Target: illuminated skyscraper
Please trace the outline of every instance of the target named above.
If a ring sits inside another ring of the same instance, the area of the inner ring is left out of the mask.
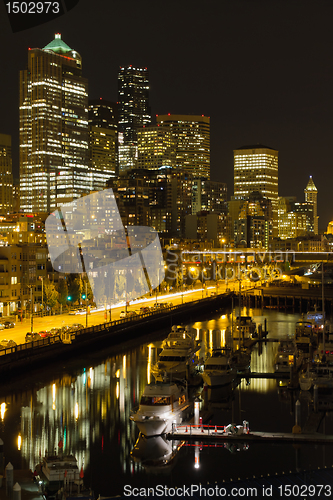
[[[52,41],[42,49],[29,49],[27,69],[20,72],[20,181],[21,207],[22,211],[50,212],[58,205],[78,197],[90,190],[89,175],[88,126],[88,82],[82,75],[82,62],[80,54],[66,44],[58,33]]]
[[[278,217],[278,151],[262,145],[246,146],[234,150],[234,199],[244,199],[250,195],[253,191],[260,191],[264,197],[270,199],[272,203],[273,219],[273,236],[277,236],[278,232],[278,227],[277,223]]]
[[[0,214],[6,214],[12,211],[13,205],[13,184],[12,167],[11,144],[11,136],[6,134],[0,134]]]
[[[117,175],[118,145],[118,131],[117,104],[101,99],[89,101],[89,141],[90,163],[90,169],[89,178],[91,191],[105,189],[107,180]]]
[[[314,233],[318,235],[318,218],[319,218],[317,214],[317,196],[318,192],[316,187],[312,178],[312,176],[310,176],[310,178],[306,187],[304,191],[305,195],[305,202],[312,203],[313,205],[313,217]]]
[[[119,134],[119,171],[122,172],[136,167],[137,157],[137,130],[142,127],[151,123],[151,113],[149,105],[149,74],[147,68],[135,68],[131,65],[124,67],[120,67],[118,75],[118,96]]]
[[[175,164],[175,150],[174,139],[169,127],[149,126],[137,130],[138,144],[138,156],[137,167],[141,169],[155,169],[164,166],[173,167]]]
[[[175,150],[175,166],[177,170],[191,174],[195,177],[210,179],[210,118],[203,115],[181,115],[169,114],[167,115],[157,115],[156,118],[157,125],[169,128],[172,134]]]

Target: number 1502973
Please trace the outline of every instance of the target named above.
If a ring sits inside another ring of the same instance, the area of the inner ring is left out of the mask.
[[[56,14],[60,12],[60,3],[56,1],[52,2],[44,1],[35,2],[31,1],[27,2],[23,1],[14,1],[6,3],[7,10],[8,14],[47,14],[49,13]]]

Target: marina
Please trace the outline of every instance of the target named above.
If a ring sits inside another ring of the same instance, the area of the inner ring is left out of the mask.
[[[199,401],[201,422],[195,431],[194,417],[182,415],[182,421],[172,422],[166,433],[149,437],[142,436],[137,424],[129,419],[145,394],[146,388],[157,383],[151,369],[157,362],[172,329],[168,328],[136,346],[105,350],[102,354],[90,354],[81,362],[69,363],[56,373],[52,370],[44,372],[44,381],[39,380],[38,376],[20,386],[11,385],[11,393],[6,394],[3,387],[0,392],[0,407],[2,411],[0,425],[4,439],[5,464],[12,462],[14,470],[24,469],[33,471],[47,450],[58,450],[59,441],[63,440],[63,453],[75,456],[79,472],[84,471],[84,486],[92,489],[96,497],[110,495],[109,468],[113,470],[112,494],[122,494],[125,483],[141,486],[163,483],[171,485],[215,482],[217,477],[227,481],[251,476],[296,471],[296,465],[308,471],[333,464],[331,438],[333,434],[332,397],[319,392],[316,412],[313,392],[289,388],[290,373],[274,373],[274,364],[280,340],[294,337],[296,323],[301,316],[273,311],[243,310],[242,315],[248,314],[264,330],[265,318],[268,332],[267,338],[259,337],[244,339],[245,347],[251,349],[251,371],[243,375],[239,374],[230,385],[212,387],[196,386],[191,388],[189,398],[191,402]],[[199,349],[196,353],[199,360],[204,360],[215,349],[222,349],[227,340],[232,321],[230,311],[226,310],[203,321],[187,323]],[[222,425],[245,420],[250,422],[250,432],[236,437],[222,432]],[[299,399],[300,405],[299,421],[302,433],[292,433],[296,418],[296,403]],[[172,424],[181,426],[171,439]],[[9,444],[17,441],[19,434],[21,439],[20,449]],[[233,351],[237,351],[241,345],[239,340],[234,340]],[[294,450],[295,441],[301,449]],[[220,470],[221,463],[223,468],[222,478]]]

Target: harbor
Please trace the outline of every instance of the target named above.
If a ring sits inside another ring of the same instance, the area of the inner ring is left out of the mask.
[[[317,411],[315,411],[313,391],[304,391],[289,387],[290,372],[275,373],[275,361],[281,339],[294,336],[296,324],[301,315],[242,308],[241,315],[250,317],[265,330],[266,319],[267,336],[244,339],[244,345],[251,350],[250,371],[238,375],[233,382],[220,386],[205,387],[201,384],[188,387],[190,401],[199,400],[199,414],[203,420],[195,427],[193,415],[180,421],[164,433],[146,438],[130,417],[139,404],[147,386],[157,384],[152,370],[164,348],[178,341],[171,334],[183,337],[181,345],[175,346],[183,350],[188,333],[196,344],[194,350],[198,360],[205,360],[210,353],[223,347],[239,313],[237,306],[232,315],[228,309],[209,315],[203,320],[186,324],[177,331],[168,329],[163,333],[149,334],[149,340],[143,336],[135,345],[115,349],[111,346],[102,353],[90,353],[81,362],[64,361],[63,368],[44,370],[43,381],[37,375],[16,385],[12,381],[11,392],[6,394],[4,387],[0,388],[1,428],[5,436],[4,443],[5,464],[12,462],[15,471],[24,469],[33,471],[46,453],[58,455],[60,440],[63,444],[63,453],[71,453],[76,457],[78,470],[84,470],[84,487],[92,489],[94,497],[111,495],[107,471],[112,468],[114,477],[111,494],[122,496],[125,484],[146,485],[148,480],[151,486],[167,481],[168,486],[184,484],[215,482],[217,477],[224,481],[261,475],[281,474],[286,471],[311,470],[333,466],[333,450],[331,443],[333,432],[333,421],[329,406],[329,394],[319,394]],[[242,425],[245,419],[249,424],[249,433],[239,435],[229,434],[224,431],[230,422]],[[293,432],[296,420],[296,401],[300,402],[299,421],[301,432]],[[234,352],[240,347],[241,335],[235,335]],[[95,456],[105,457],[97,468]],[[177,376],[168,383],[175,383]]]

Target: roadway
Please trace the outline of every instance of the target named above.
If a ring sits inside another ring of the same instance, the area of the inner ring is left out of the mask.
[[[73,315],[66,313],[65,314],[40,317],[33,317],[33,331],[37,333],[44,330],[49,330],[52,328],[61,328],[64,326],[69,326],[79,323],[86,327],[86,313],[81,313]],[[215,283],[214,286],[209,286],[204,290],[200,289],[181,293],[158,295],[157,300],[158,303],[171,303],[175,305],[201,299],[216,292]],[[0,339],[14,340],[18,344],[24,343],[26,333],[31,331],[31,324],[30,317],[22,321],[18,320],[13,328],[2,330],[0,332]],[[91,311],[87,318],[88,326],[92,326],[110,321],[110,313],[109,308],[107,311],[103,310]],[[131,302],[127,309],[129,311],[134,311],[139,312],[140,308],[146,306],[152,307],[156,302],[156,294],[151,297]],[[120,319],[120,312],[125,310],[125,304],[112,306],[111,313],[111,320],[114,321]],[[226,285],[219,282],[218,293],[224,293],[226,289]],[[230,281],[228,288],[235,289],[235,285],[230,285]]]

